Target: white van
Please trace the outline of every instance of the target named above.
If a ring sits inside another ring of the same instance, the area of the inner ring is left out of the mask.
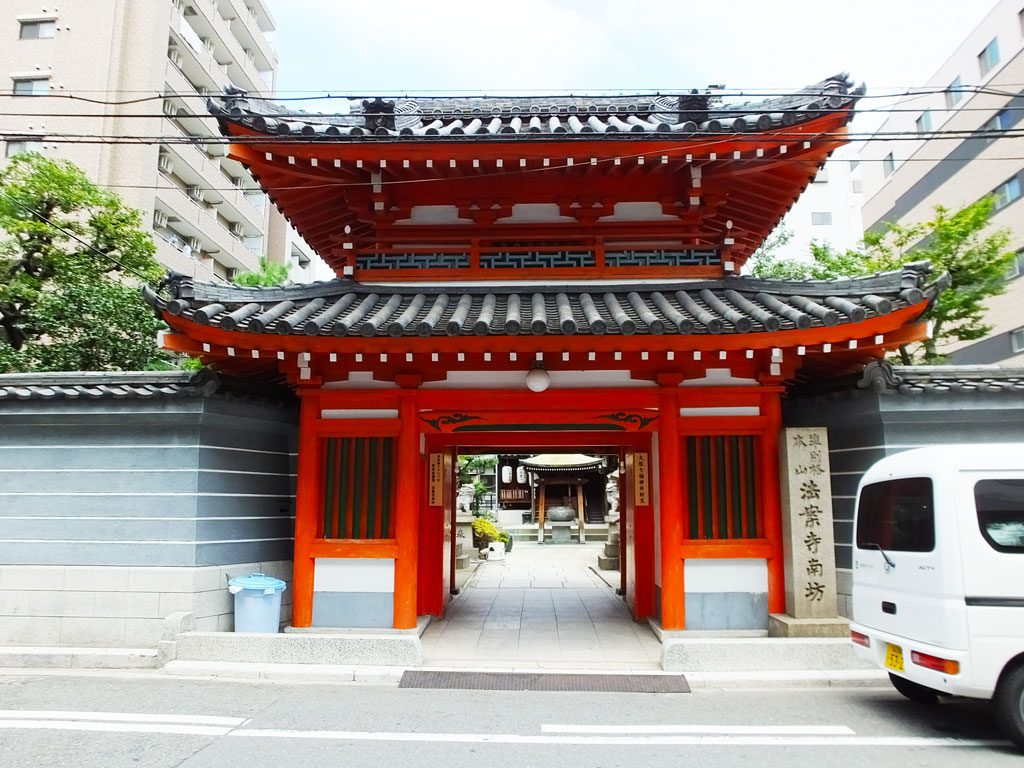
[[[1007,737],[1024,750],[1024,444],[949,445],[910,450],[880,460],[866,472],[858,488],[853,553],[853,620],[850,631],[858,655],[887,671],[898,692],[915,701],[933,701],[940,694],[992,699],[996,718]]]

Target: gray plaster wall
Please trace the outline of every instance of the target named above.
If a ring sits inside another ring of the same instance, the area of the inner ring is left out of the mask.
[[[294,410],[219,396],[81,400],[37,399],[0,402],[0,564],[87,566],[202,566],[292,559],[296,422]]]
[[[785,427],[828,427],[833,499],[839,613],[849,617],[851,579],[854,505],[857,487],[864,472],[880,458],[908,449],[943,443],[1024,442],[1024,397],[1012,393],[966,392],[877,393],[872,390],[852,389],[825,396],[797,397],[784,401],[783,420]]]

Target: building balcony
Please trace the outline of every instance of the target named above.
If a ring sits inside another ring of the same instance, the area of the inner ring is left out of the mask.
[[[186,129],[193,133],[201,133],[206,135],[219,137],[220,133],[215,119],[208,114],[204,97],[210,92],[203,93],[188,79],[182,71],[169,61],[165,77],[165,86],[167,94],[176,94],[182,97],[175,102],[180,111],[176,118]]]
[[[253,35],[244,33],[245,23],[253,23],[246,10],[245,16],[236,19],[234,6],[227,8],[229,20],[222,15],[218,5],[211,0],[191,0],[189,8],[195,11],[186,17],[180,16],[183,26],[172,26],[185,45],[200,57],[208,53],[230,82],[248,90],[262,92],[268,90],[260,70],[260,66],[245,53],[247,47],[235,34],[241,30],[247,42]],[[262,58],[262,54],[256,49],[251,49],[253,57]]]
[[[180,69],[189,82],[196,86],[200,86],[213,93],[223,92],[225,86],[231,83],[232,79],[227,65],[220,64],[212,51],[190,39],[194,35],[189,35],[189,23],[178,13],[176,19],[172,16],[171,31],[174,42],[172,49],[168,53],[172,65]]]
[[[266,212],[247,198],[244,190],[233,185],[220,168],[220,159],[208,155],[197,146],[192,144],[168,143],[161,148],[172,160],[174,173],[186,186],[198,186],[204,190],[205,200],[220,208],[221,215],[232,221],[241,221],[249,235],[263,234],[266,227]],[[162,136],[176,139],[186,135],[169,119],[164,121]]]
[[[277,70],[277,55],[272,45],[265,35],[261,23],[261,14],[260,10],[251,11],[249,5],[241,0],[226,0],[231,6],[237,21],[230,24],[235,37],[244,47],[253,51],[256,66],[259,71]]]
[[[168,215],[168,228],[187,242],[187,238],[197,238],[199,249],[192,248],[201,256],[210,257],[228,269],[254,271],[258,269],[258,254],[253,253],[240,238],[234,235],[218,219],[215,209],[191,197],[168,177],[160,175],[155,193],[156,208]]]

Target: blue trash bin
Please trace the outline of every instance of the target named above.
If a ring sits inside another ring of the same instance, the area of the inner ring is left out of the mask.
[[[279,633],[281,598],[286,585],[284,581],[257,572],[248,576],[229,579],[228,587],[235,599],[235,632]]]

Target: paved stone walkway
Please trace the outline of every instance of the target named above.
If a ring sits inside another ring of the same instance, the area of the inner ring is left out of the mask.
[[[483,562],[449,607],[444,620],[432,622],[422,637],[426,666],[591,668],[620,669],[660,669],[660,644],[646,623],[634,623],[622,599],[590,567],[595,566],[602,544],[568,545],[544,545],[518,540],[506,561]]]

